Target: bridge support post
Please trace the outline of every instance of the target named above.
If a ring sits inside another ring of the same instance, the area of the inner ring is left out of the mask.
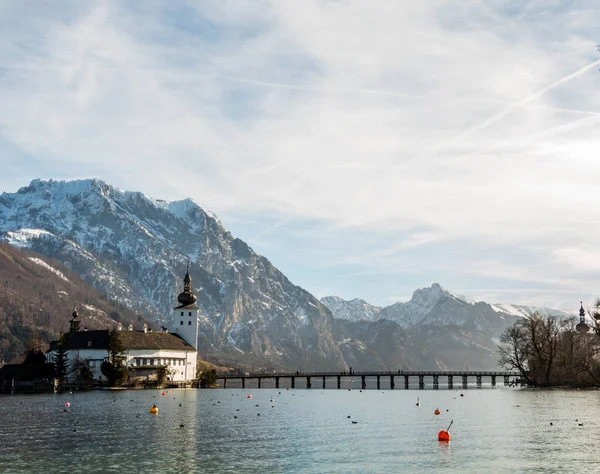
[[[279,377],[275,377],[275,380],[276,388],[279,389]]]
[[[337,389],[341,389],[341,376],[338,375],[337,378]]]
[[[311,382],[311,378],[312,377],[308,376],[306,378],[306,388],[309,389],[312,387]]]
[[[449,389],[453,389],[453,377],[452,375],[448,375],[448,387]]]
[[[463,389],[467,389],[468,385],[468,377],[467,375],[463,375],[462,378],[462,387]]]
[[[291,376],[291,388],[295,388],[295,377],[293,376]]]
[[[433,388],[437,390],[438,388],[439,390],[439,375],[435,374],[434,376],[433,374]]]
[[[405,383],[405,389],[409,390],[409,377],[408,375],[404,375]]]
[[[424,389],[424,375],[419,375],[419,389]]]
[[[322,388],[325,389],[326,387],[326,376],[323,376],[322,379]]]
[[[496,385],[496,375],[492,375],[491,378],[491,383],[492,387],[495,387]]]
[[[365,375],[362,375],[361,378],[361,386],[363,390],[366,389],[366,379]]]
[[[477,385],[478,388],[481,388],[482,384],[482,377],[481,375],[477,375],[476,377]]]
[[[380,375],[377,375],[377,389],[380,390]]]
[[[393,390],[395,389],[395,385],[394,376],[392,375],[390,375],[390,389]]]
[[[223,388],[226,389],[227,387],[227,379],[224,379],[223,382]]]
[[[242,388],[245,388],[245,377],[242,377]]]
[[[504,386],[509,386],[510,382],[509,380],[509,376],[508,375],[504,375]]]
[[[262,378],[261,377],[257,377],[258,385],[259,390],[261,387],[261,382]]]

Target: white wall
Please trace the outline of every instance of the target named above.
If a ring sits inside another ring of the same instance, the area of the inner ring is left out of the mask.
[[[176,382],[187,381],[191,381],[196,377],[197,363],[197,351],[156,350],[125,350],[126,362],[127,368],[136,367],[136,359],[147,359],[148,366],[163,365],[167,365],[171,372],[169,379]],[[100,367],[103,361],[107,359],[108,355],[107,350],[97,349],[80,349],[68,351],[68,361],[70,362],[76,359],[89,359],[91,371],[95,380],[101,380],[105,382],[106,378],[102,373]],[[56,352],[48,352],[45,359],[49,362],[53,362],[53,357]],[[69,379],[74,378],[69,375]]]
[[[139,366],[137,360],[141,359],[141,366],[166,365],[170,371],[169,379],[176,382],[193,380],[196,376],[197,352],[193,351],[161,350],[126,350],[126,363],[129,368]]]

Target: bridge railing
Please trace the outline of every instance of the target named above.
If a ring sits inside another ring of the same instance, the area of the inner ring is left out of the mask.
[[[501,377],[505,376],[514,377],[520,377],[521,373],[510,371],[453,371],[406,371],[402,370],[394,371],[353,371],[317,372],[306,372],[302,371],[290,372],[259,373],[237,374],[228,375],[220,374],[216,378],[223,379],[256,378],[299,377],[330,377],[369,376],[464,376],[494,376]]]

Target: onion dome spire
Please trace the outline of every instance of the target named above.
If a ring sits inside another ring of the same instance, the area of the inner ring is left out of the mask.
[[[181,305],[185,306],[194,304],[198,298],[192,293],[192,281],[191,277],[189,273],[189,263],[186,268],[186,274],[184,278],[184,288],[183,292],[178,295],[178,300]]]
[[[576,330],[581,333],[583,334],[588,332],[590,328],[588,324],[586,323],[585,318],[585,310],[583,307],[583,305],[581,301],[581,306],[579,312],[580,317],[580,321],[576,326]]]
[[[69,322],[70,328],[69,327],[70,332],[75,332],[80,330],[80,321],[78,318],[78,313],[76,309],[75,307],[72,313],[72,318]]]

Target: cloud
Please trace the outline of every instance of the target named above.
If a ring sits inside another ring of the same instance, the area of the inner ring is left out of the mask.
[[[297,243],[295,258],[307,262],[297,281],[308,287],[325,262],[343,275],[354,273],[389,275],[400,270],[403,280],[378,278],[371,294],[382,303],[391,294],[411,294],[415,286],[462,274],[459,256],[471,262],[485,262],[490,253],[519,275],[506,275],[516,283],[541,276],[529,265],[551,255],[553,272],[575,279],[571,292],[588,277],[574,277],[579,259],[559,258],[566,245],[593,249],[597,229],[592,216],[600,210],[594,191],[598,178],[596,125],[600,111],[597,30],[600,14],[589,1],[515,4],[503,2],[369,2],[357,1],[253,2],[240,0],[219,2],[63,3],[57,8],[6,1],[0,7],[7,29],[0,41],[4,53],[0,65],[0,150],[3,164],[12,174],[0,177],[2,189],[13,190],[34,176],[62,178],[94,174],[117,186],[172,200],[190,195],[217,214],[236,218],[234,229],[252,245],[282,255],[293,232],[301,231],[305,240]],[[258,230],[238,219],[245,215],[272,216],[270,225]],[[486,267],[474,265],[471,277],[459,276],[461,287],[473,288]],[[281,257],[283,271],[299,268],[296,260]],[[40,164],[23,172],[24,159]],[[508,246],[521,248],[518,257],[506,250]]]

